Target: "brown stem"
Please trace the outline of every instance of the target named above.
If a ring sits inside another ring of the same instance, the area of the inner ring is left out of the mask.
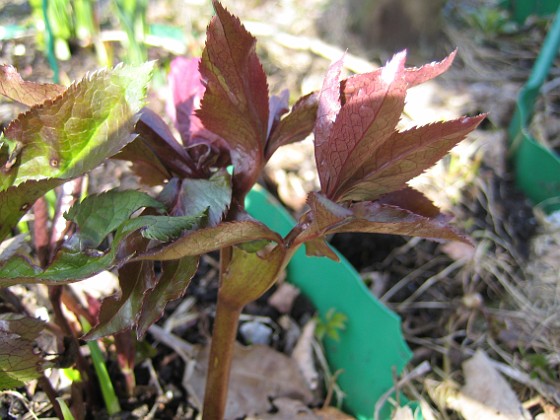
[[[206,385],[202,417],[203,420],[220,420],[224,418],[232,360],[239,318],[242,308],[230,307],[220,299],[219,293],[216,316],[214,324],[208,366],[208,373]]]
[[[221,249],[220,256],[220,288],[218,294],[217,309],[213,329],[208,366],[202,417],[203,420],[220,420],[224,418],[233,353],[237,333],[237,329],[242,308],[231,304],[224,295],[222,286],[223,276],[231,260],[232,248]]]
[[[47,396],[52,405],[57,417],[63,420],[64,416],[57,399],[58,395],[52,386],[48,378],[43,375],[38,378],[38,384]]]

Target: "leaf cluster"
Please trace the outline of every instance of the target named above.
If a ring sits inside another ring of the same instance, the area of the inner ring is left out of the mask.
[[[425,196],[407,186],[407,182],[435,163],[480,123],[484,116],[466,117],[398,131],[397,125],[403,111],[407,89],[438,76],[449,68],[455,55],[419,68],[405,68],[405,51],[395,55],[383,68],[341,80],[343,57],[329,68],[320,91],[301,97],[290,106],[288,92],[270,96],[267,80],[255,48],[256,40],[218,1],[213,2],[216,14],[208,26],[206,46],[200,59],[178,57],[172,63],[169,78],[173,99],[169,110],[179,139],[158,114],[142,106],[154,63],[96,71],[70,87],[24,82],[13,67],[0,66],[0,94],[30,107],[8,126],[0,138],[0,241],[17,232],[16,224],[45,193],[83,175],[110,158],[129,161],[135,174],[147,186],[162,185],[161,193],[154,197],[139,191],[113,190],[85,198],[63,215],[72,228],[51,252],[51,258],[43,265],[31,254],[0,258],[0,286],[27,283],[65,284],[87,278],[107,269],[118,274],[121,294],[106,299],[101,306],[97,324],[86,336],[91,339],[133,328],[140,337],[161,315],[168,301],[181,297],[197,269],[199,256],[215,250],[225,250],[221,283],[225,304],[236,309],[257,298],[272,285],[299,246],[306,244],[308,254],[337,258],[324,238],[338,232],[375,232],[467,241]],[[278,148],[314,135],[315,153],[321,190],[309,194],[308,209],[291,232],[284,238],[247,214],[243,199],[258,180],[268,160]]]

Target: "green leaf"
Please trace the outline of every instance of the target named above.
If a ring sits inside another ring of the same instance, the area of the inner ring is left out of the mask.
[[[0,162],[0,240],[4,238],[34,201],[52,188],[91,170],[116,153],[134,138],[134,126],[144,101],[146,89],[153,67],[152,62],[139,66],[118,66],[112,70],[104,70],[89,74],[80,82],[72,85],[55,99],[44,102],[19,115],[5,130],[0,140],[0,147],[7,152],[1,152],[0,157],[8,154],[6,162]],[[11,201],[17,201],[21,206],[14,206]]]
[[[142,236],[147,239],[152,239],[163,242],[168,242],[180,236],[183,231],[193,228],[204,216],[204,212],[196,216],[141,216],[127,221],[124,225],[125,232],[140,229]]]
[[[130,190],[124,191],[119,191],[114,189],[104,193],[86,197],[81,203],[76,203],[64,216],[66,219],[75,223],[79,226],[79,231],[78,235],[81,246],[89,248],[97,248],[108,234],[114,231],[123,223],[131,217],[134,212],[144,207],[152,207],[158,209],[162,209],[164,205],[144,192]]]
[[[175,216],[194,215],[207,211],[209,226],[214,226],[221,222],[224,215],[230,206],[232,195],[231,178],[227,171],[223,170],[214,174],[208,179],[181,179],[173,178],[166,186],[158,198],[167,206],[170,213]]]
[[[199,215],[194,217],[148,216],[141,216],[134,219],[130,219],[121,224],[115,233],[110,249],[104,254],[95,250],[74,250],[76,243],[71,243],[73,248],[63,248],[56,256],[52,263],[43,269],[18,255],[0,264],[0,286],[3,287],[21,283],[31,283],[64,284],[88,278],[103,271],[125,263],[135,255],[134,242],[130,250],[127,241],[130,235],[136,233],[147,239],[168,240],[181,234],[183,230],[192,228],[205,215]]]
[[[7,237],[11,230],[33,205],[36,199],[40,197],[50,190],[63,183],[63,181],[57,179],[49,179],[37,181],[28,181],[16,187],[11,187],[6,190],[0,192],[0,241]]]
[[[36,350],[36,345],[35,341],[44,327],[44,323],[36,319],[11,313],[0,315],[0,389],[11,389],[19,387],[23,385],[27,382],[40,376],[42,369],[42,359],[40,354]]]

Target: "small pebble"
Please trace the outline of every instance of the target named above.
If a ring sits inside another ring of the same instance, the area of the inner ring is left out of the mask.
[[[273,330],[269,327],[259,322],[255,321],[250,321],[243,323],[240,327],[240,332],[245,341],[250,344],[256,344],[269,345],[270,343]]]

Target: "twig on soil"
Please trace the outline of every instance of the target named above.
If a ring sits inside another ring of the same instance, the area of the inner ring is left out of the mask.
[[[168,331],[155,324],[151,325],[147,331],[152,335],[154,339],[160,342],[175,351],[186,363],[190,361],[194,356],[196,352],[194,346]]]
[[[374,420],[378,420],[379,418],[380,412],[385,403],[392,394],[397,391],[401,388],[407,383],[431,371],[431,365],[426,361],[423,362],[401,378],[397,383],[381,396],[376,403],[374,409]]]

